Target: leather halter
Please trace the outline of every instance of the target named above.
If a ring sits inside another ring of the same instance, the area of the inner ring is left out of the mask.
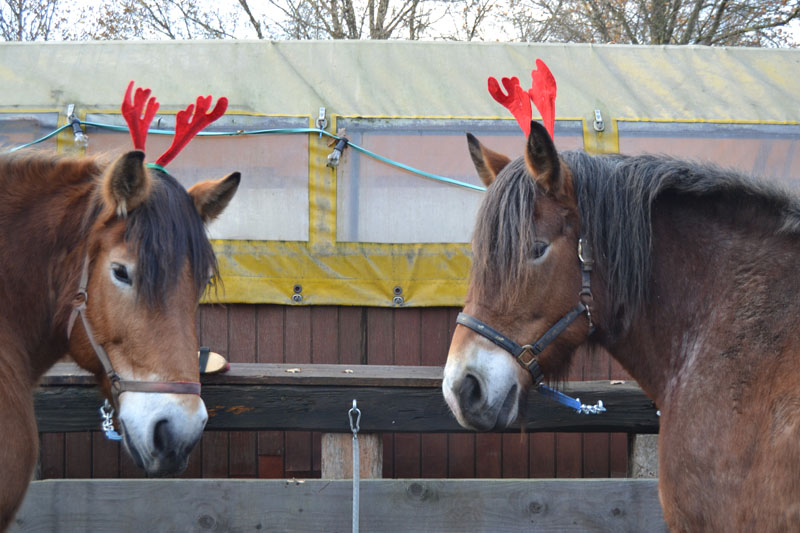
[[[457,317],[457,323],[467,327],[489,340],[512,355],[522,367],[529,371],[534,381],[534,386],[538,386],[542,381],[544,377],[538,362],[537,356],[582,314],[586,313],[589,322],[590,334],[593,330],[591,307],[593,300],[590,284],[590,276],[593,265],[590,248],[587,241],[581,238],[578,242],[578,255],[581,265],[582,284],[579,294],[579,303],[552,326],[537,340],[532,344],[520,345],[510,339],[506,336],[475,317],[462,312]]]
[[[79,287],[73,301],[73,308],[67,325],[67,338],[69,339],[77,317],[80,317],[87,336],[90,343],[110,382],[113,402],[117,406],[119,395],[124,392],[136,392],[190,394],[200,395],[201,387],[200,382],[126,380],[117,374],[113,367],[109,357],[103,347],[96,341],[93,330],[86,315],[88,296],[87,288],[88,283],[89,257],[87,253],[83,266]]]

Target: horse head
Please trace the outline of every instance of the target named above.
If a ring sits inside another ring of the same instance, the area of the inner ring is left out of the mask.
[[[107,399],[116,411],[124,445],[137,464],[153,476],[183,471],[191,451],[200,438],[209,415],[199,395],[199,372],[197,354],[196,311],[207,284],[217,276],[217,263],[204,226],[224,211],[238,187],[240,175],[235,172],[221,179],[201,182],[186,190],[163,167],[201,127],[210,99],[198,99],[196,119],[179,113],[177,130],[191,122],[195,130],[184,136],[177,135],[172,148],[153,165],[145,165],[144,136],[157,104],[148,106],[147,119],[131,124],[130,114],[137,120],[150,91],[136,91],[136,108],[122,104],[137,149],[124,154],[106,167],[95,186],[90,211],[87,251],[69,326],[69,352],[80,366],[94,372]]]
[[[581,317],[589,304],[580,303],[584,277],[578,255],[580,218],[569,169],[560,158],[550,135],[542,125],[534,121],[530,125],[525,155],[514,161],[483,146],[475,137],[468,135],[469,152],[479,175],[488,188],[473,236],[473,265],[463,313],[455,330],[444,371],[443,390],[445,399],[461,425],[478,430],[502,429],[514,423],[526,402],[527,391],[543,377],[557,378],[565,372],[574,351],[586,339],[590,323]]]

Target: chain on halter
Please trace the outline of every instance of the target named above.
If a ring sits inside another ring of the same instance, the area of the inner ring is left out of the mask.
[[[102,345],[98,343],[86,313],[89,299],[88,290],[90,258],[87,253],[84,261],[78,289],[73,300],[73,307],[67,324],[67,338],[70,338],[77,318],[80,318],[88,340],[110,383],[111,402],[106,399],[100,410],[102,421],[102,428],[109,440],[121,440],[120,436],[114,429],[114,414],[119,405],[119,396],[124,392],[167,393],[200,395],[202,385],[198,382],[168,381],[147,381],[123,379],[114,369],[109,357]],[[211,96],[197,98],[196,103],[177,113],[175,135],[171,146],[157,160],[155,164],[147,164],[152,168],[166,173],[165,166],[206,126],[224,114],[228,104],[227,98],[219,98],[213,110],[207,114],[212,100]],[[150,96],[151,90],[139,88],[132,94],[134,82],[130,81],[121,106],[121,112],[127,122],[133,143],[135,149],[144,151],[148,128],[158,109],[159,105],[155,98]]]

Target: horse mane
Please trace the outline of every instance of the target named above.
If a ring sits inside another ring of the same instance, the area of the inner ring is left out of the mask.
[[[775,184],[713,165],[684,161],[665,156],[644,155],[636,156],[609,155],[593,156],[581,151],[568,151],[560,154],[571,172],[581,220],[581,235],[591,242],[598,268],[605,273],[608,292],[615,312],[624,328],[647,298],[647,283],[651,268],[652,212],[655,202],[666,193],[695,197],[742,207],[755,208],[772,216],[759,218],[758,223],[769,225],[768,231],[775,235],[800,235],[800,203],[796,197]],[[493,290],[495,298],[513,305],[518,302],[516,298],[517,288],[526,282],[531,270],[524,265],[533,255],[535,232],[533,212],[537,189],[526,169],[523,158],[509,164],[490,188],[480,209],[473,241],[473,278],[482,281],[474,285],[479,290]]]
[[[218,278],[217,262],[203,223],[191,198],[181,184],[170,175],[157,170],[150,170],[153,184],[150,194],[144,203],[128,213],[123,237],[138,254],[135,277],[137,296],[150,306],[160,306],[176,283],[187,258],[198,292],[202,292],[209,276]],[[59,195],[65,199],[49,212],[59,227],[87,234],[104,213],[100,191],[96,185],[109,158],[105,155],[80,157],[35,150],[26,150],[0,156],[0,188],[9,213],[21,212],[29,206],[31,197],[38,195]],[[99,221],[103,224],[109,224],[113,219]],[[86,204],[87,197],[91,204]]]

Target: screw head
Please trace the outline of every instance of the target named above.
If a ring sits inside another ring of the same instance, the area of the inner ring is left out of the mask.
[[[293,292],[296,294],[300,294],[302,291],[302,286],[299,284],[295,284],[293,287]]]
[[[301,294],[296,294],[292,295],[292,300],[294,303],[298,303],[302,302],[303,298]]]
[[[404,302],[404,300],[402,296],[395,296],[393,299],[393,304],[398,306],[403,304]]]

